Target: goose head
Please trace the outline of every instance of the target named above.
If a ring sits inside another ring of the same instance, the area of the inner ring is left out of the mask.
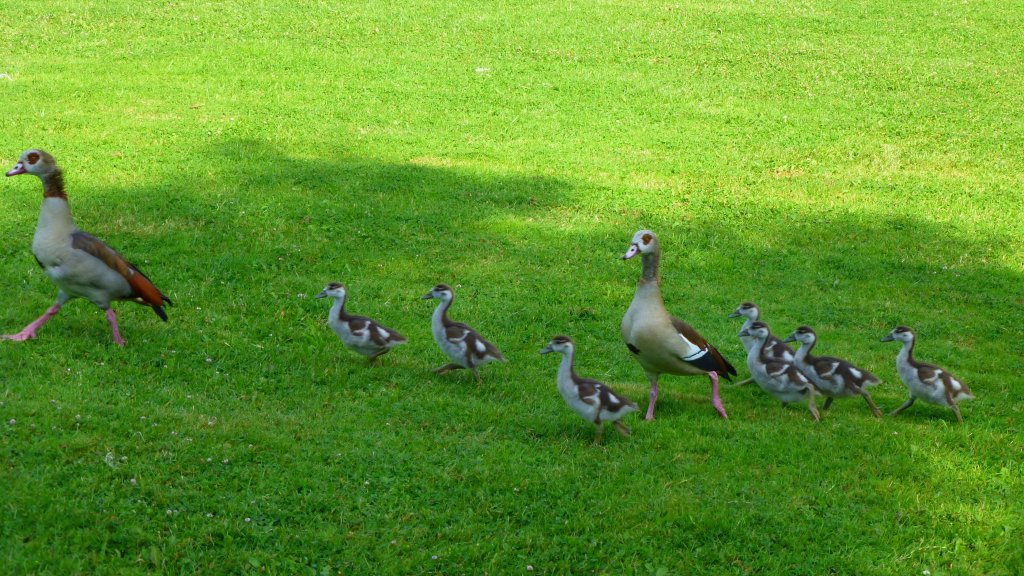
[[[321,298],[330,297],[337,300],[346,298],[347,289],[345,285],[337,282],[331,282],[318,294],[314,298]]]
[[[11,170],[6,172],[7,177],[23,174],[31,174],[41,178],[57,170],[57,166],[54,159],[51,155],[44,151],[36,149],[30,149],[22,153],[18,161]]]
[[[763,322],[758,321],[753,323],[747,328],[740,331],[738,336],[745,336],[753,338],[757,340],[765,340],[771,332],[767,324]]]
[[[816,334],[813,329],[805,325],[799,327],[783,340],[785,343],[797,341],[806,345],[812,345],[816,340]]]
[[[438,284],[427,293],[422,296],[421,299],[438,299],[444,301],[450,301],[454,295],[452,288],[445,284]]]
[[[638,230],[633,237],[631,243],[626,252],[622,257],[624,259],[629,259],[633,257],[638,253],[642,254],[655,253],[659,250],[657,238],[651,230]]]
[[[906,343],[914,342],[915,334],[911,328],[904,326],[898,326],[880,340],[883,342],[894,341],[894,340]]]
[[[759,318],[760,314],[758,307],[752,302],[747,301],[740,304],[733,312],[729,314],[728,318],[744,317],[750,320],[755,321]]]
[[[540,350],[539,354],[547,354],[553,352],[558,352],[563,354],[567,354],[571,352],[574,345],[573,341],[569,336],[559,335],[551,339],[547,346]]]

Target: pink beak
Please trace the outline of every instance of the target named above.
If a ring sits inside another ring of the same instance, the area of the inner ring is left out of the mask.
[[[24,166],[23,162],[18,161],[13,168],[6,173],[7,177],[23,174],[27,172]]]
[[[626,253],[622,257],[622,259],[629,259],[635,256],[639,251],[638,245],[634,243],[630,245]]]

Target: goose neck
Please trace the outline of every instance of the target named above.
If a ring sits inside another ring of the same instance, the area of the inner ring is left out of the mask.
[[[656,249],[642,255],[642,273],[641,282],[658,282],[659,278],[660,251]]]
[[[40,177],[43,187],[43,194],[44,198],[61,198],[67,200],[64,183],[63,175],[60,169],[57,169]]]

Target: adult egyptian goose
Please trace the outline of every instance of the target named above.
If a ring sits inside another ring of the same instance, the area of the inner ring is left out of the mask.
[[[795,356],[793,350],[780,339],[772,335],[765,345],[764,351],[770,358],[778,358],[792,362]],[[748,329],[753,322],[760,320],[760,309],[753,303],[748,301],[741,304],[727,317],[731,318],[740,317],[746,318],[740,330]],[[745,352],[749,352],[755,341],[749,337],[740,337]],[[741,386],[750,382],[753,378],[748,378],[736,383],[736,386]]]
[[[806,400],[810,411],[815,421],[819,421],[820,417],[813,398],[817,393],[812,382],[807,379],[794,362],[764,357],[762,349],[771,335],[770,329],[764,322],[756,321],[749,327],[741,331],[739,335],[753,338],[754,346],[747,352],[747,365],[756,383],[765,391],[785,404]]]
[[[894,416],[911,406],[917,398],[929,403],[950,407],[960,424],[963,420],[957,402],[974,399],[974,395],[968,387],[947,371],[937,366],[920,362],[914,359],[912,354],[916,339],[915,334],[911,328],[904,326],[898,326],[880,340],[884,342],[896,340],[902,342],[902,347],[896,358],[897,372],[909,391],[909,399],[890,414]]]
[[[506,359],[496,347],[467,325],[448,319],[447,312],[454,298],[453,289],[446,284],[439,284],[420,298],[425,299],[439,299],[440,301],[432,316],[432,333],[438,345],[453,362],[440,367],[433,371],[438,374],[443,374],[456,369],[469,368],[474,375],[479,386],[481,379],[476,368],[494,361],[506,361]]]
[[[555,352],[563,354],[557,377],[557,388],[570,408],[582,417],[596,426],[595,443],[601,444],[603,426],[605,422],[611,422],[622,435],[629,436],[631,431],[619,420],[626,415],[639,409],[636,404],[617,394],[605,384],[595,380],[579,377],[574,370],[574,354],[575,348],[573,340],[567,336],[555,336],[539,354]]]
[[[735,368],[691,326],[669,314],[664,304],[660,289],[659,267],[660,253],[659,241],[649,229],[636,232],[627,251],[621,258],[629,259],[641,253],[642,273],[632,301],[621,322],[621,335],[626,345],[645,371],[650,384],[649,403],[645,418],[652,421],[658,392],[658,377],[664,373],[679,375],[709,375],[712,387],[712,404],[722,418],[728,418],[719,396],[718,375],[731,381],[730,375],[736,375]]]
[[[386,327],[367,317],[350,315],[345,310],[347,288],[341,283],[331,282],[315,298],[329,297],[334,299],[328,318],[328,325],[348,348],[367,357],[370,363],[397,346],[407,342],[406,338],[396,331]]]
[[[55,303],[40,317],[15,334],[0,336],[2,339],[20,341],[36,337],[36,330],[54,316],[68,300],[79,297],[86,298],[105,312],[115,343],[120,346],[126,344],[120,334],[115,312],[110,306],[112,300],[129,300],[151,307],[162,320],[168,321],[162,305],[174,305],[142,272],[114,250],[96,238],[78,229],[73,221],[64,187],[62,172],[51,155],[41,150],[33,149],[24,152],[12,169],[5,173],[8,177],[23,174],[35,174],[43,183],[43,201],[32,245],[32,252],[43,271],[59,288]]]
[[[801,344],[795,355],[795,364],[826,398],[823,406],[823,410],[828,410],[834,398],[839,397],[862,396],[876,418],[882,415],[868,392],[867,387],[879,384],[879,379],[869,372],[854,366],[845,360],[828,356],[812,356],[811,352],[816,343],[817,337],[815,331],[807,326],[800,326],[786,338],[785,342],[797,341]]]

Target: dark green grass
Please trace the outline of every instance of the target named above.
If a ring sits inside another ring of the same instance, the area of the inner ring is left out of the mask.
[[[0,343],[0,573],[498,574],[520,573],[685,574],[1015,574],[1024,571],[1020,360],[1024,355],[1022,196],[1024,6],[1019,3],[566,3],[220,3],[151,5],[52,2],[8,6],[0,33],[0,92],[4,170],[28,147],[47,148],[64,165],[76,222],[135,260],[175,302],[168,325],[130,303],[117,306],[128,347],[116,349],[101,314],[85,302],[72,302],[29,343]],[[897,323],[918,329],[918,357],[947,367],[975,389],[959,427],[948,410],[919,403],[899,417],[875,421],[860,400],[838,401],[816,426],[801,407],[781,408],[755,387],[722,390],[730,421],[720,421],[709,405],[707,380],[665,377],[655,423],[632,418],[633,438],[608,433],[603,449],[591,445],[593,429],[565,408],[553,385],[557,360],[536,354],[552,335],[567,332],[579,343],[578,369],[646,405],[646,382],[617,335],[640,268],[619,258],[636,228],[653,228],[662,240],[664,292],[668,307],[714,342],[745,376],[732,308],[751,298],[780,335],[805,322],[820,333],[819,351],[848,358],[883,378],[873,397],[888,410],[906,398],[893,366],[897,347],[877,340]],[[38,181],[25,176],[3,181],[1,327],[12,333],[43,312],[56,293],[28,252],[40,198]],[[439,281],[457,289],[452,317],[477,327],[509,356],[509,364],[486,366],[478,389],[467,374],[431,375],[445,360],[428,333],[432,304],[417,298]],[[344,349],[324,324],[328,304],[311,296],[334,279],[350,285],[350,311],[376,317],[411,340],[372,368]]]

